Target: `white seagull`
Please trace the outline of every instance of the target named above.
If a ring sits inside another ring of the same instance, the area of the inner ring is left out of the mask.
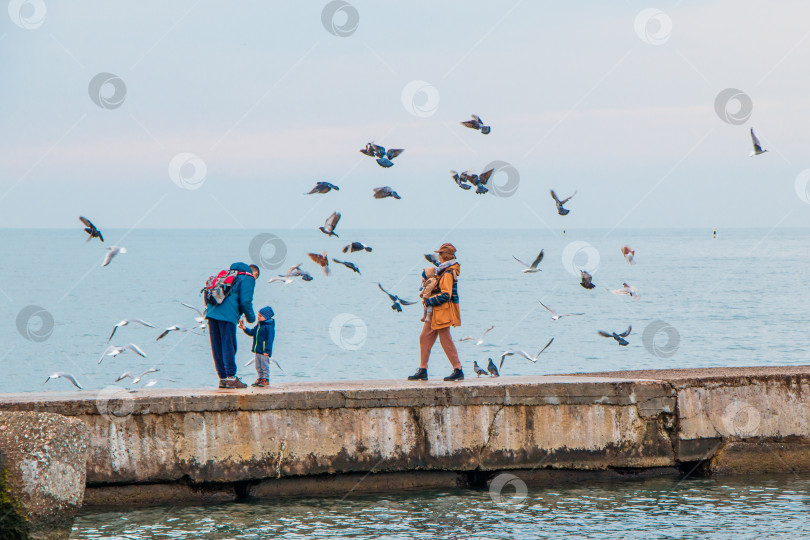
[[[145,352],[139,347],[133,343],[129,343],[123,346],[109,346],[103,353],[101,357],[98,362],[100,364],[106,355],[107,356],[115,357],[118,355],[125,352],[126,350],[130,350],[134,352],[140,356],[146,358],[147,356]]]
[[[576,313],[562,314],[558,314],[558,313],[541,302],[539,302],[544,308],[552,314],[551,320],[558,320],[563,317],[570,316],[581,316],[585,313]]]
[[[305,281],[311,281],[312,277],[309,273],[300,269],[302,263],[299,263],[289,268],[285,274],[268,279],[268,283],[281,282],[287,285],[293,283],[295,277],[301,277]]]
[[[173,331],[183,332],[187,332],[192,330],[195,328],[205,328],[204,323],[201,323],[197,326],[192,328],[186,327],[182,327],[178,325],[175,325],[165,328],[163,332],[157,337],[155,341],[157,341],[163,338]]]
[[[112,246],[107,248],[108,251],[102,264],[103,267],[109,265],[113,258],[119,254],[127,253],[126,247]]]
[[[612,290],[608,290],[612,293],[618,295],[628,295],[635,300],[638,300],[640,297],[640,295],[637,288],[626,283],[623,283],[623,288]]]
[[[475,345],[479,346],[483,344],[485,335],[494,328],[494,326],[490,326],[483,332],[479,339],[471,336],[466,336],[462,337],[459,341],[476,341]]]
[[[271,357],[270,359],[286,376],[286,372],[280,365],[276,360]],[[245,364],[245,367],[250,366],[250,365],[255,363],[255,356]]]
[[[180,302],[184,306],[194,311],[199,315],[194,319],[199,323],[203,323],[206,317],[207,307],[202,311],[195,307],[186,303]]]
[[[523,357],[531,362],[536,363],[541,354],[549,347],[554,340],[552,337],[549,342],[534,356],[530,355],[523,350],[511,351],[507,351],[502,354],[501,357],[499,368],[502,367],[505,357],[513,355],[518,355]]]
[[[63,378],[71,382],[77,389],[82,389],[82,387],[73,375],[69,373],[63,372],[55,372],[48,377],[43,384],[47,383],[51,379]]]
[[[763,149],[761,144],[758,138],[755,133],[753,128],[751,128],[750,133],[752,140],[754,150],[748,155],[751,157],[762,154],[768,151],[767,149]]]
[[[126,319],[121,321],[114,326],[113,330],[108,339],[106,343],[109,343],[116,332],[118,328],[126,326],[132,323],[136,323],[149,328],[154,328],[154,325],[151,324],[140,319]]]
[[[133,376],[131,372],[127,371],[120,375],[114,382],[118,382],[126,378],[132,379],[132,384],[136,384],[146,375],[150,373],[158,372],[160,370],[157,368],[150,368],[142,373],[137,377]]]
[[[531,265],[528,264],[514,256],[512,257],[526,268],[521,272],[526,273],[535,273],[543,270],[538,269],[537,267],[542,260],[544,256],[544,250],[542,250],[537,256]]]
[[[166,381],[175,383],[179,381],[174,379],[164,378],[154,378],[145,383],[141,388],[146,388],[151,387],[155,385],[160,381]],[[131,394],[137,391],[137,388],[136,390],[130,390]]]

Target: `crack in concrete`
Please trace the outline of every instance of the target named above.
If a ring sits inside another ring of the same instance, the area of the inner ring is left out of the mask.
[[[500,413],[506,406],[506,404],[501,404],[495,412],[493,416],[487,431],[487,437],[484,443],[481,447],[478,452],[478,457],[479,469],[482,462],[482,456],[483,452],[488,445],[492,437],[493,432],[497,418]]]

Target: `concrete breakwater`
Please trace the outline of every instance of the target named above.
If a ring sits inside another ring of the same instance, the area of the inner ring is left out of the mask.
[[[325,494],[484,484],[498,471],[511,471],[528,482],[596,475],[604,477],[699,471],[718,473],[810,471],[810,366],[599,373],[582,375],[469,379],[461,383],[388,381],[297,383],[243,391],[186,389],[127,391],[113,389],[66,393],[0,395],[0,410],[54,413],[80,420],[87,428],[85,505],[117,505],[226,501],[248,496],[263,497],[297,494]]]

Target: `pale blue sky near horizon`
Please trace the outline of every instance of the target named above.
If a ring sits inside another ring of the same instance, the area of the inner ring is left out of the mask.
[[[805,27],[810,5],[799,0],[770,3],[748,1],[580,3],[576,6],[537,2],[418,2],[384,5],[359,0],[351,2],[359,15],[358,30],[345,38],[326,31],[320,18],[327,2],[243,2],[238,5],[201,0],[173,2],[71,3],[43,0],[48,10],[37,29],[20,28],[7,13],[0,13],[0,61],[5,77],[0,89],[0,227],[78,227],[78,214],[89,216],[101,228],[316,228],[334,209],[343,212],[342,228],[456,228],[766,227],[810,227],[810,207],[796,192],[796,177],[810,166],[806,132],[810,119],[810,31]],[[480,169],[494,160],[508,161],[521,173],[515,197],[478,196],[455,187],[448,170]],[[174,156],[186,152],[199,156],[208,170],[199,190],[183,190],[171,181],[167,167]],[[110,110],[96,106],[88,95],[88,83],[99,72],[115,73],[127,85],[123,105]],[[723,122],[715,112],[715,97],[725,88],[738,88],[751,97],[754,111],[740,126]],[[425,118],[408,113],[401,94],[410,81],[427,81],[439,96],[438,106]],[[662,10],[673,24],[660,45],[645,43],[633,28],[640,11],[650,8]],[[357,151],[369,140],[406,150],[385,170]],[[566,217],[557,216],[548,189],[566,196],[579,189]],[[487,137],[459,125],[474,112],[493,127]],[[403,200],[372,200],[371,188],[386,184],[398,190]],[[754,126],[769,152],[750,159],[749,127]],[[303,196],[320,179],[340,184],[340,193]]]

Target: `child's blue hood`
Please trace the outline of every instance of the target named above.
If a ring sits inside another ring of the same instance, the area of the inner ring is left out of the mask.
[[[273,310],[270,306],[266,306],[266,307],[261,308],[258,313],[264,316],[266,320],[270,320],[273,319],[274,315],[274,311]]]

